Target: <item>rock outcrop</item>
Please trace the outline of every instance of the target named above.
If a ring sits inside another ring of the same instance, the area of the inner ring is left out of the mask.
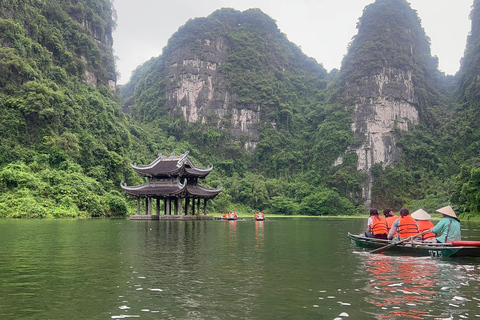
[[[194,48],[186,47],[180,47],[171,54],[166,62],[165,89],[166,105],[177,114],[181,114],[187,123],[201,121],[202,123],[215,122],[218,128],[231,128],[234,137],[245,136],[247,141],[245,147],[253,151],[259,138],[256,125],[260,120],[260,105],[244,105],[238,104],[236,94],[230,92],[227,88],[223,74],[219,71],[219,67],[227,61],[229,49],[226,38],[221,36],[214,39],[203,39],[200,45]]]
[[[352,128],[360,144],[349,147],[351,151],[356,152],[358,156],[357,169],[367,172],[367,178],[363,184],[363,196],[367,207],[371,207],[371,195],[372,179],[370,171],[373,165],[380,164],[384,167],[395,164],[400,160],[401,149],[396,146],[397,138],[395,130],[409,130],[419,123],[420,117],[419,87],[424,87],[425,75],[417,71],[425,68],[422,64],[425,56],[431,57],[428,42],[416,14],[404,0],[378,0],[373,4],[367,6],[358,25],[358,34],[354,39],[344,60],[337,84],[341,87],[342,98],[347,106],[353,105]]]
[[[289,41],[279,30],[274,20],[269,17],[258,9],[250,9],[242,12],[231,9],[220,9],[205,18],[198,18],[188,22],[173,35],[161,56],[148,62],[133,74],[131,83],[127,84],[123,93],[125,110],[130,109],[133,115],[141,119],[142,115],[135,114],[137,109],[149,115],[155,113],[154,108],[163,108],[162,112],[174,117],[182,116],[186,123],[200,122],[229,132],[235,141],[242,141],[244,148],[253,153],[260,139],[259,125],[267,124],[276,129],[284,116],[290,112],[282,110],[325,88],[327,72],[320,64],[304,55],[298,47]],[[140,97],[141,92],[150,91],[146,96],[161,96],[154,102]],[[151,86],[157,86],[155,93]],[[145,85],[147,77],[149,85]],[[311,90],[316,92],[301,92]]]

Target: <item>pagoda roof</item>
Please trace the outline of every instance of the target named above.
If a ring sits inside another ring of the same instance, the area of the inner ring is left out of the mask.
[[[158,155],[157,159],[148,165],[142,166],[132,165],[132,167],[140,176],[144,177],[149,176],[153,177],[170,176],[193,177],[204,178],[213,170],[213,166],[209,166],[206,168],[201,168],[194,165],[192,161],[188,157],[188,151],[183,154],[184,155],[176,156],[174,152],[168,157],[161,154]]]
[[[147,183],[137,186],[127,186],[126,184],[122,184],[122,188],[129,196],[136,197],[157,197],[161,198],[170,197],[178,197],[183,198],[187,197],[194,198],[213,198],[219,194],[222,188],[213,189],[197,185],[197,184],[178,183],[170,184],[163,184],[159,185],[151,184],[147,182]]]

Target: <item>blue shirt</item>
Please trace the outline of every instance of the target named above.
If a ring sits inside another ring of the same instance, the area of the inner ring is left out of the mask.
[[[437,235],[437,241],[444,243],[448,241],[461,241],[461,233],[460,222],[453,218],[448,216],[443,217],[431,231]]]

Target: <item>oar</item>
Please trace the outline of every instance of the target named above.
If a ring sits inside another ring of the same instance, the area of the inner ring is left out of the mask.
[[[387,245],[373,250],[369,252],[370,254],[375,253],[382,252],[396,246],[397,245],[408,241],[414,238],[422,235],[426,233],[431,232],[431,229],[427,229],[422,232],[406,238],[402,240],[395,242],[392,243]]]

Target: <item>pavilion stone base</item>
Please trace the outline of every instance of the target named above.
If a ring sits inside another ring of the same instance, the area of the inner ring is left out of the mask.
[[[213,216],[205,215],[131,215],[129,216],[130,220],[176,220],[180,221],[191,220],[213,220]]]

